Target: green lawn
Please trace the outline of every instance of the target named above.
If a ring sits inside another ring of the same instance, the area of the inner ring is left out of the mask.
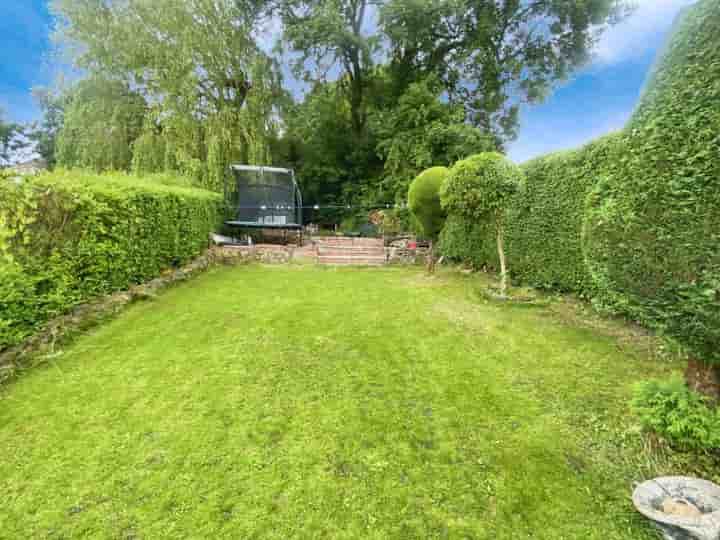
[[[217,268],[152,300],[134,305],[119,317],[82,337],[49,364],[32,370],[4,389],[0,403],[0,538],[293,538],[632,539],[655,538],[629,502],[633,482],[659,467],[651,459],[626,407],[633,382],[676,371],[679,365],[645,358],[592,329],[571,326],[544,308],[483,302],[475,293],[480,277],[444,272],[432,279],[415,269],[341,269],[249,266]]]

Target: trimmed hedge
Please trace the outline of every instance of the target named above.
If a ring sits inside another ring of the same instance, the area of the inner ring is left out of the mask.
[[[121,174],[98,175],[74,171],[62,171],[18,182],[0,178],[0,350],[17,343],[34,332],[49,318],[64,313],[79,303],[154,278],[167,268],[178,266],[201,253],[208,245],[209,234],[217,228],[222,219],[222,199],[220,195],[202,190],[165,185],[174,181],[164,177],[142,179]]]
[[[600,139],[579,150],[547,155],[524,164],[526,182],[512,201],[507,224],[508,263],[516,278],[535,286],[575,292],[673,338],[692,355],[706,362],[720,363],[720,31],[720,1],[701,0],[684,13],[629,124],[623,131]],[[490,245],[495,233],[451,215],[441,236],[443,254],[481,266],[498,267]]]
[[[601,179],[588,200],[584,233],[586,261],[597,287],[600,301],[676,339],[694,356],[706,362],[720,363],[720,30],[720,1],[703,0],[687,11],[667,49],[663,60],[627,128],[623,142],[623,154],[616,169]]]
[[[537,287],[575,292],[586,297],[594,292],[594,284],[585,263],[582,245],[582,227],[584,219],[586,198],[597,182],[610,172],[611,164],[620,157],[622,142],[622,134],[611,134],[591,143],[580,149],[556,153],[535,159],[523,165],[527,181],[513,201],[508,223],[508,246],[511,269],[519,280]]]

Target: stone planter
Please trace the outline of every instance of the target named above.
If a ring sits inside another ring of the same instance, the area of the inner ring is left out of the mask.
[[[708,481],[686,477],[661,477],[643,483],[636,488],[633,494],[633,502],[637,510],[652,521],[661,532],[666,540],[720,540],[720,487]]]

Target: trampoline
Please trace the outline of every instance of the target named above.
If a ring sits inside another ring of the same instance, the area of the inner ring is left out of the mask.
[[[225,200],[230,212],[231,218],[225,222],[228,226],[240,228],[263,229],[302,230],[302,197],[292,169],[245,165],[232,165],[225,181]]]

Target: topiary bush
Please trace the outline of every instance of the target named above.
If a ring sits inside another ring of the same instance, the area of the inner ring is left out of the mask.
[[[507,277],[504,247],[504,233],[506,209],[511,198],[517,191],[523,180],[523,173],[519,168],[499,153],[491,152],[476,155],[456,163],[452,168],[439,193],[443,209],[449,214],[460,218],[470,223],[476,223],[494,227],[496,232],[498,257],[500,262],[502,281],[502,295],[506,290]]]
[[[720,364],[720,106],[720,3],[714,0],[702,0],[685,14],[666,50],[665,55],[622,138],[623,153],[615,160],[615,167],[606,173],[587,199],[583,236],[585,260],[596,287],[597,301],[660,331],[684,346],[692,358],[689,371],[691,387],[720,399],[720,373],[696,364]]]
[[[440,204],[440,190],[449,172],[446,167],[434,167],[424,171],[413,180],[408,191],[408,205],[411,212],[421,227],[424,235],[431,241],[431,247],[428,259],[428,268],[431,272],[434,268],[434,243],[442,229],[447,215]]]
[[[416,177],[409,187],[408,196],[408,204],[409,208],[421,226],[425,235],[431,239],[436,239],[445,222],[446,215],[441,205],[439,193],[449,171],[447,167],[434,167],[424,171]]]
[[[207,248],[209,234],[221,223],[223,207],[221,195],[201,190],[165,185],[151,179],[142,179],[121,174],[98,175],[74,171],[60,171],[35,178],[26,178],[20,182],[0,182],[0,350],[17,343],[36,330],[49,318],[66,312],[76,304],[156,277],[164,269],[182,264]]]

